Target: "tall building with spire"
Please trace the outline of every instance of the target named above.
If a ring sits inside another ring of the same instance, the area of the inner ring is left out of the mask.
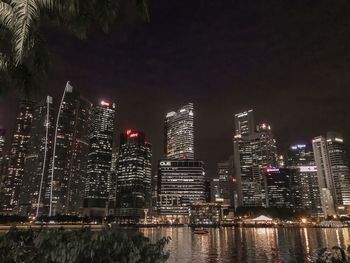
[[[34,103],[31,101],[21,100],[18,104],[17,114],[10,150],[9,156],[8,167],[5,176],[4,183],[4,187],[1,195],[0,196],[0,209],[3,214],[16,214],[18,211],[18,207],[19,195],[22,184],[22,182],[24,171],[24,165],[27,149],[28,140],[32,122],[33,109]]]
[[[194,104],[190,103],[180,108],[178,111],[169,112],[166,116],[165,121],[165,158],[170,159],[194,159],[194,112],[193,105]]]
[[[47,96],[45,100],[38,104],[34,108],[32,126],[30,133],[25,161],[23,181],[19,197],[19,214],[26,216],[36,216],[47,215],[48,213],[50,197],[50,189],[49,172],[50,158],[52,154],[54,123],[54,113],[52,97]]]
[[[92,113],[91,130],[89,138],[90,138],[90,146],[88,155],[87,172],[87,179],[85,183],[84,215],[106,215],[107,202],[112,190],[112,164],[113,142],[115,136],[116,120],[116,108],[115,103],[105,101],[101,101],[100,104],[94,107]]]
[[[67,81],[64,93],[61,100],[56,120],[53,150],[54,154],[51,158],[51,170],[50,179],[52,184],[51,207],[51,215],[58,214],[78,214],[82,212],[83,202],[84,183],[87,176],[87,158],[89,150],[89,130],[92,107],[92,103],[80,95],[78,91]]]
[[[144,133],[132,130],[127,130],[126,133],[122,133],[120,139],[119,155],[117,163],[116,204],[116,212],[115,214],[119,221],[137,223],[142,218],[144,218],[144,210],[150,211],[151,205],[151,187],[152,171],[151,167],[152,151],[152,145],[146,141]]]

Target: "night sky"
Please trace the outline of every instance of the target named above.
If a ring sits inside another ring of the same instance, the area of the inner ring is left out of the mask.
[[[323,134],[330,130],[342,132],[350,141],[350,2],[346,0],[316,0],[271,1],[233,0],[152,0],[151,21],[147,23],[135,18],[128,9],[123,10],[120,18],[110,34],[106,35],[96,30],[91,33],[87,41],[81,41],[66,32],[51,28],[45,29],[52,61],[48,78],[43,82],[42,93],[53,95],[57,102],[67,79],[83,94],[94,102],[104,99],[117,101],[119,131],[129,128],[142,130],[153,144],[155,161],[162,155],[163,143],[163,122],[166,113],[192,101],[195,105],[195,144],[196,157],[205,161],[210,177],[215,171],[216,163],[227,159],[232,152],[233,114],[243,110],[254,109],[256,122],[267,122],[271,124],[281,153],[292,143],[310,142],[312,137]],[[0,123],[11,132],[16,110],[15,95],[0,98]]]

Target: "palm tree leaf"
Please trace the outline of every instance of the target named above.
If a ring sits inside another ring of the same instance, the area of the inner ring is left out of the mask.
[[[119,1],[113,0],[97,0],[99,1],[95,1],[94,6],[92,11],[91,9],[92,14],[95,9],[95,16],[93,17],[100,26],[105,33],[107,33],[115,20],[119,12]]]
[[[150,21],[149,1],[150,0],[136,0],[136,5],[138,9],[142,15],[144,19],[148,22]]]
[[[11,31],[13,28],[13,24],[15,16],[13,9],[9,4],[4,2],[0,0],[0,24],[10,29]]]
[[[4,54],[0,52],[0,71],[6,71],[8,67],[8,59],[5,54]]]
[[[28,40],[32,24],[34,20],[38,18],[40,14],[39,12],[39,8],[35,0],[14,0],[14,11],[16,15],[15,27],[14,34],[14,45],[15,61],[18,66],[23,60],[26,49],[27,40]]]
[[[44,9],[42,8],[49,10],[53,9],[54,7],[58,7],[59,5],[59,1],[57,0],[36,0],[37,4],[40,7],[38,8]]]
[[[54,4],[54,0],[13,0],[13,9],[16,16],[16,21],[14,21],[15,28],[14,33],[14,45],[15,61],[17,65],[21,63],[25,55],[25,53],[28,48],[28,41],[30,34],[31,29],[35,21],[39,20],[40,16],[40,9],[43,8],[48,9],[52,9]]]

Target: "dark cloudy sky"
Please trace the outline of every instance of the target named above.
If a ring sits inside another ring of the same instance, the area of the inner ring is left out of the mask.
[[[109,35],[93,31],[87,41],[80,41],[68,34],[49,29],[47,34],[52,61],[48,80],[43,83],[42,92],[52,94],[56,98],[62,91],[66,80],[70,80],[82,93],[95,102],[102,98],[116,101],[118,108],[119,131],[128,127],[143,130],[153,144],[155,158],[160,158],[163,146],[163,120],[166,112],[173,110],[188,102],[195,102],[195,124],[196,156],[206,162],[210,175],[214,174],[216,162],[224,160],[232,153],[233,114],[242,110],[254,108],[256,120],[271,123],[280,150],[284,151],[291,142],[310,142],[312,137],[322,134],[329,130],[340,131],[350,140],[350,102],[350,2],[346,0],[291,0],[275,1],[263,0],[152,0],[150,24],[129,18],[129,11],[123,11],[122,17]],[[0,123],[11,131],[15,114],[14,96],[0,99]]]

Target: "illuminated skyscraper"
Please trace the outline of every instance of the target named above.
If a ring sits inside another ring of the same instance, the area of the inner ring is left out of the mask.
[[[255,128],[254,115],[253,110],[249,110],[241,113],[235,114],[234,118],[235,134],[235,135],[246,136],[251,134],[255,132]]]
[[[140,219],[144,217],[144,209],[150,209],[151,205],[151,183],[152,171],[151,167],[152,147],[150,143],[146,142],[145,136],[142,132],[129,130],[125,133],[121,134],[120,141],[119,156],[117,164],[117,186],[116,191],[117,193],[116,216],[118,220],[137,223]]]
[[[166,115],[165,124],[165,157],[168,159],[194,159],[194,117],[193,104],[189,103],[181,108],[176,112],[170,112]]]
[[[51,156],[50,166],[51,164],[51,169],[50,181],[53,177],[52,186],[52,202],[51,211],[52,215],[59,213],[62,214],[79,214],[83,206],[83,201],[84,183],[87,176],[87,158],[89,150],[89,130],[92,106],[90,102],[81,96],[68,82],[66,86],[57,117],[56,121],[54,147],[54,161]],[[52,164],[54,168],[52,171]]]
[[[0,127],[0,186],[2,182],[3,171],[5,159],[5,140],[6,130]]]
[[[263,177],[264,169],[277,166],[277,155],[276,142],[272,134],[270,125],[265,123],[259,125],[254,129],[254,123],[253,112],[251,109],[250,111],[241,113],[235,115],[235,133],[233,142],[234,144],[234,162],[236,181],[234,195],[235,203],[235,207],[244,206],[262,206],[264,203],[263,188]]]
[[[104,101],[100,101],[102,102],[94,108],[92,114],[90,141],[90,147],[88,156],[87,179],[85,185],[84,214],[93,215],[105,215],[106,213],[107,200],[109,199],[112,183],[111,177],[113,144],[113,139],[115,135],[116,119],[116,115],[115,104]]]
[[[264,174],[263,179],[264,181],[263,194],[265,201],[265,206],[267,207],[286,208],[290,208],[294,207],[292,192],[291,190],[293,173],[296,172],[291,169],[283,168],[277,169],[279,168],[266,168]]]
[[[233,160],[228,160],[228,161],[220,163],[217,164],[217,173],[216,177],[213,178],[211,182],[211,201],[215,202],[219,202],[223,204],[233,206],[233,188],[235,181],[234,183],[233,174]]]
[[[333,179],[334,184],[335,198],[334,200],[337,206],[344,206],[342,205],[349,206],[350,204],[350,175],[346,152],[344,142],[342,135],[337,133],[329,132],[327,135],[327,146],[330,164],[331,172]]]
[[[160,160],[158,166],[158,181],[159,185],[158,190],[158,197],[159,201],[158,206],[158,213],[164,218],[171,220],[177,220],[181,222],[185,222],[189,215],[189,208],[192,203],[200,201],[205,201],[205,174],[203,164],[201,161],[189,160]]]
[[[320,215],[322,211],[321,208],[320,189],[319,189],[317,173],[317,168],[315,164],[314,155],[312,149],[308,145],[304,144],[295,144],[297,145],[292,145],[289,149],[287,157],[287,168],[292,169],[296,169],[297,173],[295,179],[291,187],[292,191],[292,195],[296,195],[300,199],[300,203],[299,208],[301,208],[312,215]]]
[[[18,202],[20,189],[22,185],[22,181],[24,172],[24,163],[26,155],[27,149],[27,145],[30,131],[31,127],[33,110],[34,103],[30,101],[25,101],[23,100],[18,103],[18,108],[14,131],[9,155],[9,160],[7,172],[5,176],[4,184],[4,188],[0,198],[1,212],[7,214],[16,214],[18,211]]]
[[[162,217],[171,220],[179,220],[185,222],[189,221],[189,210],[191,203],[199,201],[206,201],[206,199],[211,197],[206,193],[206,189],[210,190],[210,184],[206,181],[203,162],[198,160],[194,160],[194,115],[193,104],[189,103],[176,112],[170,112],[166,115],[165,126],[165,158],[159,161],[158,165],[157,184],[158,200],[157,211]]]
[[[320,195],[322,210],[325,216],[334,215],[335,213],[335,202],[334,204],[335,191],[333,179],[331,171],[331,166],[328,151],[326,138],[322,136],[314,138],[312,142],[315,161],[317,168],[318,183],[320,191]]]
[[[32,216],[47,215],[48,213],[50,197],[49,195],[50,191],[49,170],[50,158],[52,154],[54,123],[54,114],[52,102],[52,97],[48,96],[45,100],[34,107],[32,126],[30,133],[30,137],[28,141],[28,148],[25,160],[25,166],[23,180],[23,184],[20,190],[19,203],[19,213],[25,216],[30,215]]]
[[[292,167],[307,166],[311,166],[315,165],[314,155],[312,150],[310,146],[305,144],[294,144],[296,145],[291,145],[288,151],[286,163],[287,166]]]

